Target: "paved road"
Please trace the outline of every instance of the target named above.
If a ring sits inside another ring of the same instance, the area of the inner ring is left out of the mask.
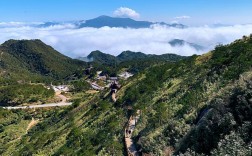
[[[61,91],[57,91],[56,93],[56,97],[57,95],[61,100],[61,102],[57,103],[53,103],[38,105],[21,106],[11,107],[4,107],[2,108],[9,109],[28,109],[39,108],[54,107],[59,107],[72,105],[72,103],[67,103],[67,101],[66,103],[67,99],[63,94],[62,96]]]
[[[72,103],[64,103],[60,102],[62,103],[52,103],[48,104],[36,105],[23,106],[9,107],[4,107],[2,108],[9,109],[28,109],[39,108],[54,107],[59,107],[72,105]]]

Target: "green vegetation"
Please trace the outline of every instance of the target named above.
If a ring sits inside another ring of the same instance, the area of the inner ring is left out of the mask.
[[[41,122],[44,118],[48,118],[51,117],[54,113],[58,111],[62,111],[62,110],[58,108],[54,108],[53,110],[47,109],[48,110],[40,109],[36,109],[36,111],[32,110],[7,110],[0,108],[0,155],[5,152],[6,153],[7,152],[6,156],[7,155],[12,155],[11,153],[16,150],[15,147],[19,142],[24,135],[26,135],[28,126],[32,119],[32,117],[36,119],[37,120],[41,120]],[[9,151],[5,150],[9,148]]]
[[[73,107],[69,107],[63,111],[61,110],[55,110],[51,115],[46,117],[43,122],[41,122],[29,131],[28,135],[23,136],[21,140],[17,140],[22,144],[15,144],[16,151],[11,151],[15,154],[23,153],[21,154],[26,155],[36,154],[45,155],[60,155],[64,154],[75,155],[81,155],[85,154],[90,155],[94,155],[98,154],[103,155],[106,153],[109,155],[122,155],[124,146],[121,143],[123,139],[123,134],[121,130],[127,120],[124,115],[123,109],[113,107],[110,102],[110,98],[102,100],[100,100],[96,94],[94,97],[92,95],[84,94],[81,99],[76,101]],[[6,155],[12,149],[8,149],[1,155]]]
[[[73,88],[72,87],[71,91],[76,92],[80,92],[88,90],[90,88],[90,84],[87,82],[81,79],[82,80],[79,80],[71,81],[71,84]]]
[[[149,55],[139,52],[124,51],[119,55],[115,57],[115,56],[108,54],[103,53],[99,51],[93,51],[86,57],[88,58],[79,58],[80,60],[87,61],[92,61],[88,63],[91,64],[95,67],[96,70],[102,70],[104,74],[107,74],[112,76],[116,76],[120,70],[125,68],[130,72],[135,73],[133,74],[138,73],[142,71],[147,68],[157,64],[160,64],[168,62],[175,62],[180,60],[186,58],[186,57],[173,54],[153,55]]]
[[[226,135],[239,129],[243,132],[242,124],[249,122],[250,124],[252,119],[245,116],[252,113],[251,106],[251,92],[252,43],[251,45],[252,38],[246,38],[225,46],[219,46],[213,51],[211,55],[195,56],[185,59],[174,64],[165,64],[153,67],[145,71],[146,78],[133,84],[126,90],[125,95],[117,102],[131,105],[136,109],[142,109],[144,113],[142,117],[142,121],[138,127],[138,133],[136,133],[136,140],[144,153],[152,153],[156,155],[162,154],[166,148],[171,147],[175,150],[175,154],[183,153],[187,151],[200,154],[209,154],[213,149],[217,147],[219,141]],[[246,135],[243,139],[245,147],[245,144],[248,148],[251,142],[250,136]],[[236,91],[239,87],[241,90],[239,94]],[[242,135],[242,133],[237,133],[237,135]],[[249,71],[249,74],[243,73]],[[219,99],[224,102],[218,102]],[[232,105],[231,98],[234,101]]]
[[[93,67],[95,68],[90,72],[92,73],[88,73],[89,77],[89,78],[93,78],[96,74],[95,71],[103,71],[103,75],[114,76],[118,75],[121,70],[123,69],[134,74],[135,74],[139,73],[152,66],[158,65],[159,64],[170,63],[178,61],[182,59],[187,58],[186,57],[173,54],[153,55],[149,55],[139,52],[124,51],[119,55],[115,57],[115,56],[107,54],[105,54],[99,51],[94,51],[89,54],[87,58],[78,58],[81,60],[88,61],[92,61],[87,64],[94,66]]]
[[[109,54],[105,54],[99,51],[94,51],[90,53],[87,58],[95,62],[96,63],[97,63],[105,65],[113,66],[118,63],[118,61],[115,56]]]
[[[85,68],[86,64],[82,61],[74,60],[61,54],[55,50],[51,47],[45,44],[39,40],[10,40],[3,43],[0,47],[0,52],[2,53],[0,61],[0,74],[4,77],[13,79],[17,80],[37,82],[45,81],[49,83],[54,80],[60,80],[65,79],[71,75],[76,71]]]
[[[221,45],[216,47],[213,51],[201,56],[194,55],[177,62],[163,61],[155,60],[151,63],[147,63],[148,59],[143,59],[138,62],[133,60],[122,62],[115,68],[109,65],[99,64],[94,63],[93,74],[100,69],[108,69],[106,74],[117,72],[122,69],[132,69],[136,74],[128,80],[123,82],[123,86],[117,93],[117,102],[113,103],[110,96],[110,90],[106,89],[98,93],[90,94],[85,92],[87,85],[81,80],[71,81],[74,87],[76,92],[72,93],[74,104],[66,109],[54,110],[46,116],[45,113],[40,113],[40,117],[45,116],[42,121],[30,130],[12,145],[3,147],[0,155],[7,155],[12,152],[15,155],[103,155],[125,155],[124,144],[124,128],[129,116],[138,109],[142,110],[141,117],[134,131],[133,136],[134,141],[142,152],[154,155],[163,155],[171,153],[175,155],[183,154],[188,155],[251,155],[252,105],[252,36],[241,39],[228,45]],[[0,131],[5,132],[7,128],[2,124]],[[6,85],[11,82],[6,81],[0,82]],[[20,122],[22,128],[25,122]],[[125,108],[134,108],[129,110]],[[18,134],[23,132],[14,132]]]
[[[39,40],[10,40],[3,43],[0,47],[1,58],[0,59],[0,106],[12,106],[27,103],[34,103],[38,102],[43,103],[54,96],[54,91],[50,89],[46,89],[43,85],[47,85],[53,82],[55,84],[59,84],[63,82],[68,83],[68,80],[72,80],[80,78],[84,75],[82,70],[86,68],[86,63],[78,60],[74,60],[61,54],[55,50],[51,47],[45,44]],[[75,90],[83,89],[83,85],[79,85],[78,88],[75,84]],[[77,82],[73,82],[74,84]]]
[[[54,91],[51,89],[46,89],[44,86],[40,85],[21,84],[13,84],[9,85],[0,87],[0,106],[13,106],[25,103],[32,103],[40,101],[40,102],[44,103],[45,100],[53,97],[54,95]]]

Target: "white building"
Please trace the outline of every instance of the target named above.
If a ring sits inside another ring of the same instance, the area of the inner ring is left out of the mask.
[[[69,91],[69,87],[65,85],[53,86],[52,84],[52,87],[55,92],[59,91],[68,92]]]
[[[128,78],[133,76],[134,75],[128,72],[124,72],[118,75],[118,76],[123,79],[128,79]]]
[[[95,83],[91,83],[92,88],[96,90],[103,90],[105,88],[103,87],[102,87]]]

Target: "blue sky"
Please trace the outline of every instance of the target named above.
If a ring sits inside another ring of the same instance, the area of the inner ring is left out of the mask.
[[[252,15],[252,0],[175,0],[154,0],[156,1],[148,0],[0,0],[0,22],[21,21],[25,22],[38,21],[57,21],[76,20],[89,19],[101,15],[113,15],[113,11],[120,7],[127,7],[134,10],[141,15],[138,20],[165,21],[165,22],[176,21],[189,24],[211,24],[215,23],[234,24],[241,24],[252,23],[252,18],[249,16]],[[190,16],[190,19],[173,19],[179,16]]]

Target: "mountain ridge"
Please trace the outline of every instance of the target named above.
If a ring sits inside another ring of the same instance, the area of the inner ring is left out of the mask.
[[[77,58],[77,59],[88,62],[97,62],[103,64],[107,64],[110,62],[114,62],[111,64],[118,63],[128,61],[136,60],[153,59],[161,60],[166,61],[177,61],[181,59],[186,58],[185,56],[182,56],[175,54],[170,53],[158,55],[152,54],[146,54],[141,52],[125,51],[116,56],[109,54],[107,54],[97,50],[92,52],[86,57],[81,57]]]
[[[137,21],[130,18],[111,17],[110,16],[103,15],[93,19],[87,20],[79,25],[79,28],[88,27],[100,28],[105,26],[112,27],[132,28],[138,29],[139,28],[150,28],[152,25],[157,24],[169,27],[184,28],[186,28],[186,26],[181,24],[168,24],[164,22],[157,22],[141,21]]]
[[[182,28],[187,28],[187,26],[179,23],[168,24],[164,22],[157,22],[143,21],[139,21],[129,18],[113,17],[105,15],[102,15],[95,18],[90,19],[86,20],[73,21],[65,22],[45,22],[42,24],[40,24],[36,27],[41,27],[41,28],[59,25],[64,24],[72,24],[77,28],[91,27],[95,28],[99,28],[107,26],[109,27],[128,28],[138,29],[141,28],[151,28],[151,26],[155,25],[155,24],[163,26],[178,28],[184,29]]]

